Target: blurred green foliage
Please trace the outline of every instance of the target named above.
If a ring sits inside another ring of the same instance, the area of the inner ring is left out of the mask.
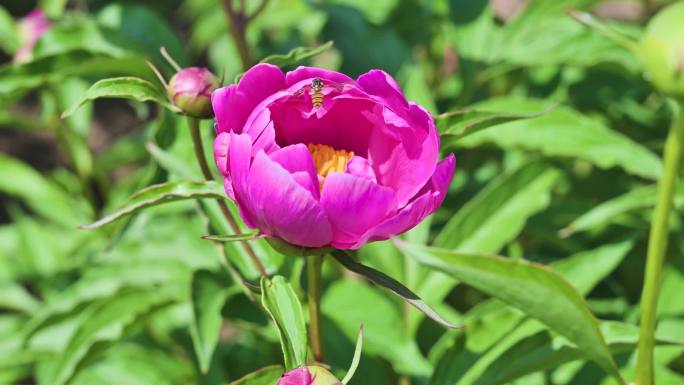
[[[62,121],[60,114],[89,95],[89,85],[112,76],[134,76],[159,84],[144,60],[152,61],[168,79],[174,70],[160,57],[161,45],[182,65],[204,65],[232,80],[244,70],[219,0],[104,1],[67,0],[4,1],[0,7],[0,156],[0,384],[226,384],[265,366],[284,364],[277,331],[257,295],[259,273],[238,243],[215,244],[199,236],[232,233],[213,199],[221,187],[211,183],[188,186],[186,180],[200,180],[185,119],[143,100],[156,99],[146,94],[137,101],[105,100],[87,103]],[[666,100],[642,78],[639,63],[630,51],[567,16],[568,6],[605,17],[609,26],[629,36],[640,37],[646,20],[668,1],[532,0],[528,1],[444,0],[274,0],[247,26],[246,41],[255,59],[334,41],[334,46],[317,56],[302,57],[308,64],[336,69],[355,76],[376,67],[395,75],[409,99],[422,103],[436,116],[444,151],[457,153],[457,175],[442,210],[401,238],[465,253],[492,253],[547,264],[575,287],[567,301],[584,303],[602,321],[594,323],[624,376],[631,379],[648,226],[661,167],[660,155],[672,113]],[[340,378],[352,359],[359,324],[366,325],[363,355],[352,384],[566,385],[613,384],[613,380],[588,358],[598,355],[568,341],[571,331],[557,331],[491,296],[491,290],[525,289],[526,272],[509,281],[456,281],[462,271],[441,272],[425,266],[391,242],[371,243],[360,250],[361,261],[401,281],[451,322],[466,324],[465,330],[447,330],[373,284],[345,273],[332,259],[324,265],[323,325],[326,359]],[[681,296],[684,291],[684,188],[679,187],[659,311],[656,384],[684,384],[684,308]],[[280,274],[278,285],[287,298],[267,298],[271,310],[304,302],[303,258],[283,257],[260,239],[249,241],[269,274]],[[35,7],[45,10],[56,25],[37,42],[30,62],[11,64],[20,36],[15,21]],[[76,230],[109,214],[117,216],[128,195],[160,182],[153,197],[139,196],[131,215],[92,230]],[[566,320],[559,304],[549,303],[549,312],[559,323]],[[211,150],[212,128],[206,121],[202,126],[207,152]],[[506,12],[506,4],[527,4],[514,12]],[[303,340],[298,323],[289,338]],[[277,368],[270,368],[262,378],[271,379]],[[259,1],[249,0],[248,10],[257,9]],[[289,58],[276,56],[290,69]]]

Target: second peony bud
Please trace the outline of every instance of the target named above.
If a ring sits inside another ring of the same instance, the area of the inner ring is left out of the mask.
[[[341,385],[341,382],[334,377],[334,375],[324,368],[316,366],[307,366],[305,367],[297,368],[283,374],[276,385]]]
[[[220,82],[208,69],[201,67],[189,67],[181,70],[172,77],[167,89],[169,97],[173,103],[183,111],[183,113],[194,118],[205,119],[213,117],[211,101],[211,93],[220,86]]]

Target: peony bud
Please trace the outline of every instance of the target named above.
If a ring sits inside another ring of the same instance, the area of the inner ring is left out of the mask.
[[[297,368],[283,374],[276,385],[341,385],[341,382],[334,377],[329,371],[324,368],[316,366],[308,366]]]
[[[669,6],[661,11],[649,22],[644,35],[640,43],[639,56],[647,76],[652,83],[662,92],[674,96],[684,97],[684,1]]]
[[[201,67],[190,67],[181,70],[172,77],[167,89],[168,94],[173,103],[178,107],[187,115],[197,118],[204,119],[213,117],[211,101],[211,93],[220,86],[219,81],[208,69]]]
[[[33,48],[40,37],[52,27],[52,23],[47,18],[44,12],[40,10],[34,10],[24,17],[18,22],[19,35],[20,39],[20,48],[15,52],[13,60],[16,63],[23,63],[31,60]]]

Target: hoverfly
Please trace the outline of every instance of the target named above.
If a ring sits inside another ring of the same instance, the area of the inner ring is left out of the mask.
[[[311,97],[312,106],[316,109],[321,107],[324,101],[325,95],[325,87],[331,87],[334,91],[339,93],[342,92],[345,86],[352,86],[342,83],[338,83],[325,81],[320,78],[314,78],[309,85],[305,85],[294,93],[293,96],[298,97],[308,93]]]

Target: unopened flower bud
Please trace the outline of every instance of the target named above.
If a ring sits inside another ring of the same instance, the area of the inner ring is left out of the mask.
[[[652,18],[640,43],[639,56],[647,76],[652,83],[663,93],[673,96],[684,97],[684,2],[678,2],[665,8]]]
[[[201,67],[189,67],[179,71],[171,79],[167,89],[168,94],[174,105],[181,109],[186,115],[197,118],[204,119],[213,117],[211,101],[211,93],[220,86],[219,81],[208,69]]]
[[[341,382],[336,378],[326,369],[318,366],[308,366],[297,368],[283,374],[276,385],[341,385]]]

